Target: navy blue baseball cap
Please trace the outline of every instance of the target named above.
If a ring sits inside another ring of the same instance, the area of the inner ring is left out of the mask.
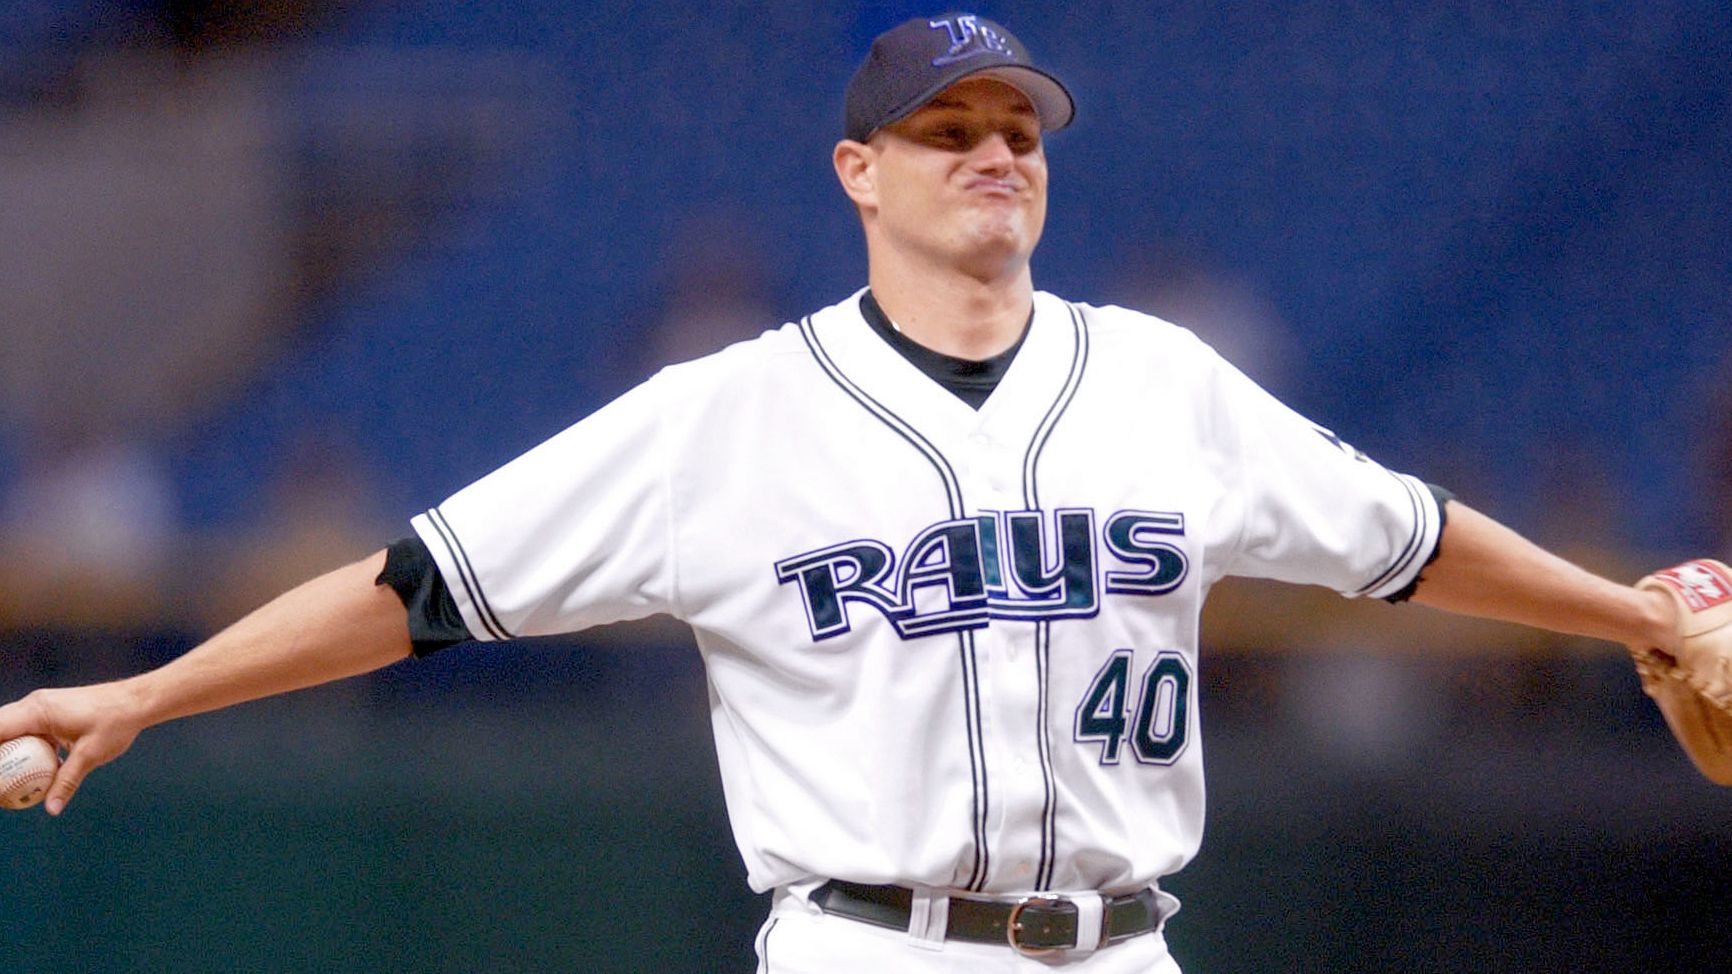
[[[1074,115],[1074,101],[1069,91],[1053,74],[1033,64],[1024,45],[999,24],[974,14],[952,13],[937,17],[920,17],[905,22],[879,35],[846,87],[844,137],[865,142],[874,132],[913,113],[949,86],[967,77],[988,77],[1008,83],[1030,98],[1045,132],[1068,126]]]

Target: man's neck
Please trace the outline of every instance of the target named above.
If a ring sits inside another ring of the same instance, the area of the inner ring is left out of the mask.
[[[869,272],[869,285],[878,304],[901,333],[928,349],[958,358],[984,360],[1005,351],[1020,339],[1032,308],[1032,281],[1026,263],[1015,275],[984,281],[963,274],[902,274],[875,261]]]

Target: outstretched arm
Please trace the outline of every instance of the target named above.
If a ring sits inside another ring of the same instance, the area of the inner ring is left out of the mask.
[[[372,671],[408,656],[411,646],[404,604],[391,588],[374,584],[386,560],[384,552],[310,580],[267,604],[184,655],[155,670],[128,679],[85,687],[39,690],[0,709],[0,741],[31,733],[46,737],[69,752],[45,799],[48,812],[58,815],[90,771],[122,754],[143,729],[169,720]]]
[[[1648,576],[1632,588],[1599,578],[1547,553],[1497,523],[1452,501],[1438,557],[1425,571],[1413,598],[1439,608],[1621,642],[1631,648],[1644,691],[1654,699],[1681,746],[1706,779],[1732,787],[1732,571],[1718,561],[1699,559]]]
[[[1663,593],[1640,590],[1598,577],[1531,543],[1507,527],[1453,499],[1436,560],[1425,569],[1412,600],[1453,612],[1529,625],[1553,631],[1675,651],[1678,639],[1674,608]]]

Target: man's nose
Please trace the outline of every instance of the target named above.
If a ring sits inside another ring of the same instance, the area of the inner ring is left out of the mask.
[[[1005,136],[998,132],[991,132],[984,136],[976,145],[972,153],[976,164],[986,171],[1008,171],[1014,165],[1015,154],[1011,149]]]

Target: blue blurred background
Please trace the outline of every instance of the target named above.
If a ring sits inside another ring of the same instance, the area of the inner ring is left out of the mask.
[[[928,8],[896,3],[667,5],[526,0],[498,7],[426,0],[9,0],[0,19],[0,695],[159,663],[281,589],[407,532],[406,519],[677,358],[698,354],[841,298],[864,282],[860,231],[828,167],[845,79],[875,33]],[[1486,4],[1096,2],[977,4],[1013,29],[1078,95],[1077,123],[1049,139],[1053,207],[1035,281],[1070,298],[1140,307],[1196,329],[1288,402],[1390,465],[1422,475],[1571,557],[1625,579],[1682,557],[1732,550],[1732,8],[1722,2]],[[164,728],[93,784],[67,821],[0,820],[0,852],[26,881],[0,891],[0,940],[16,939],[28,970],[745,970],[761,904],[746,894],[720,812],[696,659],[678,628],[655,623],[488,652],[469,647],[356,682]],[[1226,588],[1209,612],[1211,828],[1171,936],[1188,970],[1700,969],[1727,946],[1727,798],[1692,777],[1612,647],[1295,592]],[[461,742],[466,770],[444,778],[445,746]]]

